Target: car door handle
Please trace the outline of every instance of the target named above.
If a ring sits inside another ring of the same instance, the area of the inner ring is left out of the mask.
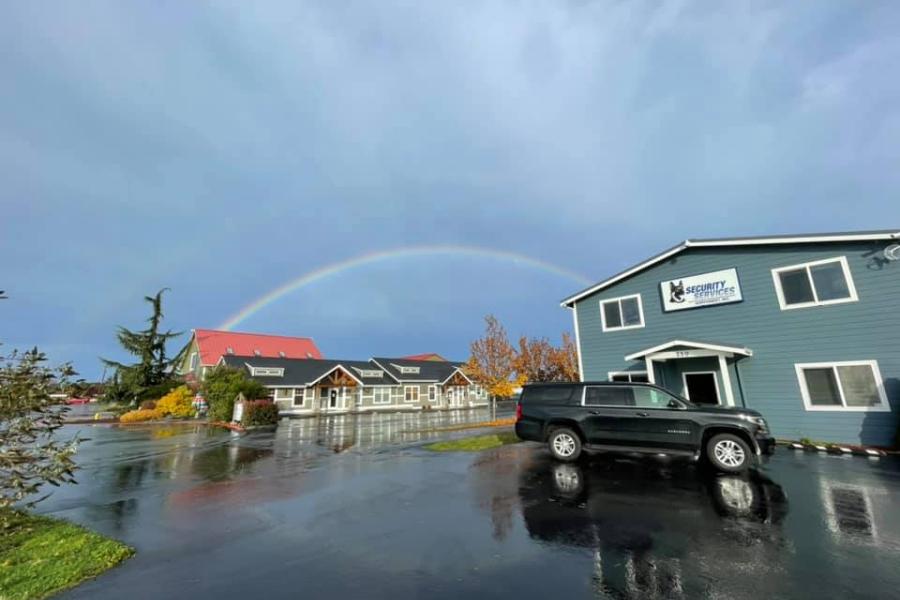
[[[594,416],[602,415],[603,413],[599,411],[590,410],[589,413],[591,415],[596,415]]]
[[[636,416],[641,417],[648,417],[649,415],[649,413],[645,412],[638,412],[637,411]]]

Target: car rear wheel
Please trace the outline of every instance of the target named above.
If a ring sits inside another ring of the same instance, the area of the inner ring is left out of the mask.
[[[551,454],[558,460],[566,462],[571,462],[577,459],[580,455],[582,451],[582,445],[579,435],[570,429],[564,428],[560,428],[552,431],[548,439],[548,444]]]
[[[720,434],[712,437],[708,442],[706,448],[706,456],[710,463],[718,470],[729,473],[740,473],[746,471],[749,467],[751,459],[751,451],[746,442],[736,435],[730,434]]]

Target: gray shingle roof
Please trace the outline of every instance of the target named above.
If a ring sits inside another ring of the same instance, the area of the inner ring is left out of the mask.
[[[298,359],[227,355],[222,360],[227,366],[248,370],[247,365],[254,367],[283,368],[284,372],[283,377],[273,376],[255,376],[254,379],[267,386],[293,386],[302,387],[319,379],[338,366],[343,367],[354,377],[365,385],[397,385],[395,381],[388,372],[382,377],[363,377],[360,371],[382,369],[370,361],[326,359]]]
[[[398,380],[406,382],[443,382],[448,378],[465,363],[454,362],[410,360],[399,358],[375,357],[370,360],[381,366]],[[399,367],[419,367],[419,373],[402,373]]]

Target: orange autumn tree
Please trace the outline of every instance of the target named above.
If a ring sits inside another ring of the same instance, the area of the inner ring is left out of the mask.
[[[519,348],[513,363],[518,379],[523,382],[556,381],[556,365],[557,364],[556,350],[546,338],[529,338],[522,336],[519,340]]]
[[[471,356],[467,364],[466,371],[470,377],[485,387],[491,396],[507,398],[513,395],[517,383],[512,379],[515,372],[515,364],[516,352],[509,340],[505,329],[493,315],[485,316],[486,328],[484,336],[472,342],[470,347]]]
[[[556,376],[558,381],[579,381],[579,372],[577,352],[577,348],[575,342],[568,333],[562,333],[562,346],[554,349],[551,358]]]

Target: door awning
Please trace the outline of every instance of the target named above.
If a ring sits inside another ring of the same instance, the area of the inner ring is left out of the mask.
[[[678,358],[677,353],[680,350],[686,351],[684,358],[692,357],[690,351],[706,351],[712,355],[731,356],[737,355],[750,357],[754,353],[747,347],[716,343],[682,340],[672,340],[661,344],[648,348],[626,356],[625,361],[637,360],[651,358],[655,355],[665,354],[667,358]],[[667,356],[671,353],[675,355]]]

